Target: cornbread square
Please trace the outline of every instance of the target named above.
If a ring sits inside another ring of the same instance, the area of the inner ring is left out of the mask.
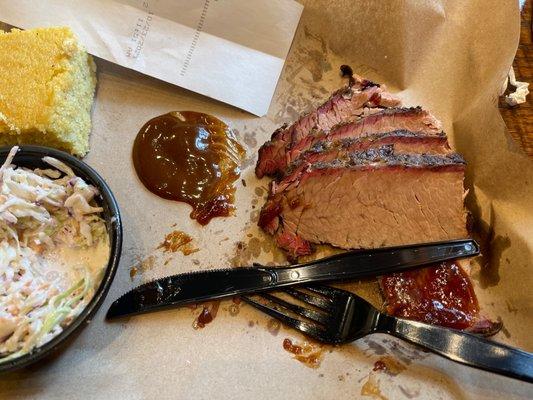
[[[8,33],[0,31],[0,145],[27,144],[35,144],[55,147],[83,157],[89,150],[89,136],[91,128],[91,119],[90,114],[96,83],[95,65],[91,57],[77,40],[73,32],[67,27],[50,27],[23,31],[15,29]]]

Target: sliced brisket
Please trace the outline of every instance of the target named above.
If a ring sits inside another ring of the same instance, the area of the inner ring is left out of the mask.
[[[336,159],[345,160],[348,158],[350,153],[379,148],[385,146],[389,146],[391,151],[397,154],[410,154],[414,153],[427,154],[450,154],[451,150],[444,134],[434,135],[428,135],[423,132],[414,132],[403,130],[396,130],[391,132],[372,134],[367,136],[352,138],[347,138],[336,141],[323,140],[317,143],[309,150],[301,154],[299,158],[292,162],[286,170],[285,175],[279,182],[272,182],[271,190],[273,194],[285,188],[289,183],[294,181],[304,170],[314,163],[321,162],[330,162]]]
[[[299,142],[294,142],[286,152],[284,168],[299,157],[303,153],[311,149],[318,143],[322,141],[336,141],[346,139],[353,139],[371,135],[382,134],[397,130],[402,130],[414,132],[431,136],[442,136],[443,134],[440,122],[427,111],[419,107],[411,108],[396,108],[384,109],[372,114],[366,116],[357,120],[337,125],[328,132],[322,131],[316,131],[304,137]]]
[[[275,235],[278,245],[286,250],[289,256],[294,258],[311,252],[310,243],[328,243],[338,247],[350,249],[369,248],[453,239],[466,237],[463,182],[464,160],[457,154],[439,155],[417,154],[394,154],[388,146],[350,154],[348,160],[335,160],[328,163],[318,162],[306,169],[299,177],[282,191],[272,195],[261,211],[259,225],[266,231]]]
[[[359,80],[353,85],[341,89],[336,92],[324,103],[316,109],[302,117],[290,126],[284,125],[273,133],[270,141],[266,142],[259,150],[258,160],[255,171],[258,178],[262,178],[264,175],[273,176],[282,170],[287,164],[285,157],[287,149],[294,143],[298,142],[313,130],[328,131],[334,126],[340,123],[358,118],[368,112],[372,107],[394,107],[400,104],[400,100],[383,90],[379,85],[367,80]]]
[[[382,133],[371,133],[365,136],[343,138],[339,140],[322,140],[318,142],[310,149],[302,154],[300,158],[309,156],[313,157],[326,152],[337,151],[339,156],[345,152],[355,152],[377,147],[384,145],[394,145],[395,149],[404,152],[434,154],[445,154],[451,152],[446,135],[442,132],[436,135],[429,135],[425,132],[416,132],[400,129]]]

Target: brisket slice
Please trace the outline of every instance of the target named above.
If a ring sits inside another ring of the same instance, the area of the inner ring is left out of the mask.
[[[292,144],[290,148],[286,151],[284,168],[298,158],[303,153],[313,148],[317,143],[325,141],[337,141],[345,139],[351,139],[363,137],[371,135],[382,134],[397,130],[402,130],[416,132],[430,136],[443,136],[442,127],[439,121],[427,111],[419,107],[414,107],[410,108],[394,108],[384,109],[354,121],[347,122],[337,125],[328,132],[322,131],[315,131],[304,137],[299,141]]]
[[[318,142],[310,149],[302,154],[300,158],[308,156],[316,156],[325,152],[336,151],[340,153],[348,151],[355,152],[390,144],[395,146],[396,149],[407,150],[413,153],[440,154],[445,154],[451,152],[446,135],[442,132],[435,135],[429,135],[425,132],[416,132],[400,129],[395,130],[382,133],[371,133],[365,136],[355,137],[349,137],[338,140],[322,140]]]
[[[311,243],[328,243],[345,249],[371,248],[463,238],[467,236],[463,199],[464,195],[463,182],[465,162],[459,155],[393,154],[388,147],[350,154],[349,161],[338,160],[328,163],[316,163],[305,170],[297,180],[288,185],[286,189],[270,196],[260,213],[259,226],[276,237],[277,243],[293,258],[312,253]]]
[[[314,163],[321,162],[330,162],[336,159],[342,160],[346,160],[351,153],[388,146],[393,153],[398,154],[404,153],[437,154],[449,154],[451,151],[444,133],[437,135],[428,135],[422,132],[414,132],[403,130],[395,130],[395,131],[377,134],[372,134],[362,137],[341,139],[337,141],[329,141],[325,140],[317,143],[309,150],[305,152],[286,169],[285,176],[278,182],[272,182],[271,192],[276,193],[284,189],[289,184],[295,180],[304,170]]]
[[[357,118],[368,112],[368,108],[377,107],[394,107],[400,104],[400,100],[385,91],[379,85],[367,80],[359,80],[353,85],[345,87],[337,91],[324,103],[316,109],[300,118],[290,126],[284,125],[273,133],[271,139],[259,148],[258,160],[255,171],[258,178],[265,176],[274,176],[287,165],[285,158],[286,151],[294,142],[298,142],[313,130],[327,131],[339,123]]]
[[[380,277],[379,282],[385,301],[386,312],[392,315],[456,329],[461,329],[488,335],[496,333],[501,327],[501,323],[496,323],[480,316],[480,310],[473,286],[466,271],[462,267],[460,263],[468,263],[467,259],[459,261],[450,261],[420,269],[398,273]]]

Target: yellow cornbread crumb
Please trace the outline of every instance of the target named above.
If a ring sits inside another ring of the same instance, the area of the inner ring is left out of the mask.
[[[85,155],[89,149],[89,136],[91,128],[90,112],[96,83],[95,66],[91,57],[79,43],[71,30],[66,27],[54,27],[50,28],[40,28],[24,31],[13,29],[10,33],[0,32],[0,145],[27,144],[45,145],[58,148],[79,156]]]

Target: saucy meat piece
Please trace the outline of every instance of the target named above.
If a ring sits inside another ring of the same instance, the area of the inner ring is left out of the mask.
[[[479,305],[471,282],[467,274],[458,263],[452,261],[422,269],[404,272],[381,277],[380,281],[386,304],[386,311],[392,315],[457,329],[466,329],[471,328],[479,321]]]

